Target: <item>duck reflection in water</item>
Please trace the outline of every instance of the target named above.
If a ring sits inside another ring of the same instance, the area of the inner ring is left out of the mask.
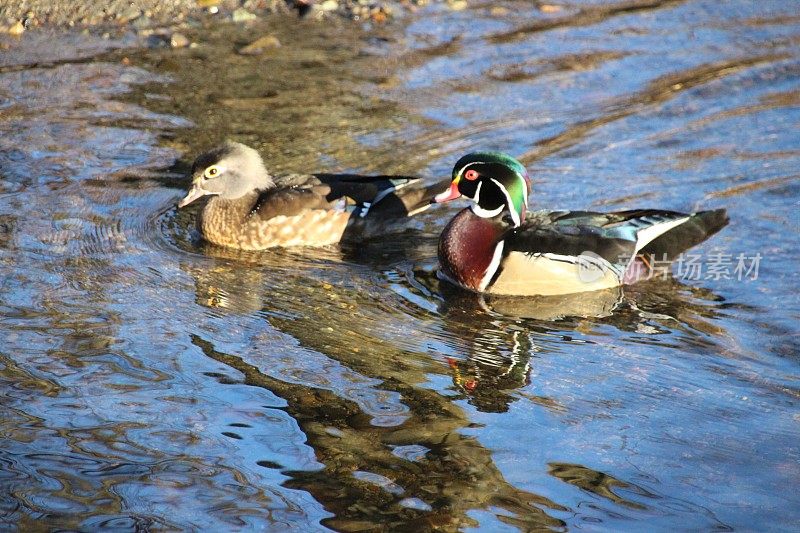
[[[706,289],[689,287],[673,279],[647,281],[634,286],[567,295],[524,297],[477,294],[440,281],[431,268],[415,268],[406,276],[410,286],[404,288],[431,302],[440,317],[436,321],[457,344],[457,353],[447,355],[442,360],[453,381],[453,390],[479,410],[486,412],[505,412],[521,395],[549,409],[564,410],[554,399],[530,393],[531,375],[537,358],[551,351],[554,340],[563,349],[564,342],[584,342],[582,334],[607,324],[637,335],[655,335],[682,328],[708,333],[723,334],[715,324],[715,304],[720,298]],[[323,316],[354,305],[366,312],[372,297],[365,292],[346,304],[326,282],[311,284],[306,280],[350,275],[343,272],[367,262],[364,274],[367,278],[377,270],[387,271],[407,257],[420,254],[397,244],[385,254],[376,253],[374,245],[353,250],[337,248],[314,249],[314,255],[287,250],[264,253],[245,252],[207,245],[202,252],[216,258],[213,267],[194,271],[197,302],[206,307],[240,314],[259,313],[269,317],[286,318],[302,312],[305,305],[313,305]],[[304,285],[310,299],[284,299],[289,305],[269,301],[276,293],[297,294],[296,285]],[[336,319],[332,316],[314,319],[319,323]],[[319,331],[308,331],[304,337],[321,335]],[[364,329],[374,325],[365,320]],[[328,302],[336,307],[327,310]],[[253,268],[241,267],[251,263]]]
[[[448,355],[443,359],[449,368],[457,398],[465,399],[481,412],[506,412],[511,404],[522,396],[549,409],[560,411],[564,408],[554,399],[518,391],[531,385],[536,359],[555,349],[552,342],[556,340],[560,351],[566,343],[586,343],[582,335],[607,324],[636,335],[661,335],[680,328],[720,335],[724,333],[713,322],[717,314],[714,303],[722,299],[709,290],[687,286],[672,278],[646,281],[631,287],[620,287],[583,293],[552,296],[521,297],[479,294],[464,290],[439,280],[432,270],[417,269],[413,274],[418,291],[439,297],[438,311],[446,318],[442,323],[450,338],[457,342],[461,356]]]

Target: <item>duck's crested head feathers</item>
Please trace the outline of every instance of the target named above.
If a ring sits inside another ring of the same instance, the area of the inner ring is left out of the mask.
[[[228,141],[203,153],[196,158],[192,166],[192,187],[186,197],[179,204],[180,208],[203,196],[210,195],[217,195],[225,199],[233,200],[255,191],[265,190],[274,187],[274,182],[265,167],[262,159],[256,150],[241,143]]]
[[[474,201],[472,208],[477,215],[486,218],[495,217],[507,210],[515,226],[520,226],[525,217],[530,186],[530,179],[524,166],[514,158],[502,152],[482,151],[467,154],[458,160],[453,169],[451,186],[448,190],[436,197],[435,202],[445,202],[463,196]]]
[[[520,162],[513,157],[503,152],[495,151],[478,151],[466,154],[457,161],[453,168],[452,179],[462,174],[469,168],[474,165],[499,165],[507,168],[521,177],[526,181],[529,181],[527,170]]]

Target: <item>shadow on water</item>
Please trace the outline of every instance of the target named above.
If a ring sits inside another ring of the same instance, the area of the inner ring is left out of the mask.
[[[470,424],[461,411],[435,392],[412,388],[400,382],[379,364],[361,371],[382,381],[383,394],[401,393],[405,404],[412,407],[405,415],[401,428],[377,427],[364,420],[362,409],[329,391],[309,389],[307,385],[297,385],[273,378],[238,358],[215,351],[207,342],[197,339],[198,344],[208,356],[226,363],[244,373],[248,384],[267,388],[288,401],[287,412],[297,421],[324,467],[317,472],[285,472],[293,478],[285,486],[307,490],[337,516],[322,522],[336,529],[351,530],[356,527],[464,527],[478,524],[468,518],[467,513],[475,509],[498,508],[510,515],[509,520],[529,528],[557,527],[564,523],[548,513],[550,509],[565,510],[561,506],[543,497],[517,489],[507,483],[492,464],[490,452],[473,439],[459,434],[460,429]],[[388,355],[383,351],[380,355],[384,360]],[[416,456],[411,461],[407,454]]]

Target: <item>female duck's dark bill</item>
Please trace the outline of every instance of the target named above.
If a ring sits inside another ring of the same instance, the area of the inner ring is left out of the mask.
[[[450,185],[449,189],[437,195],[433,198],[432,203],[442,203],[450,201],[459,198],[461,195],[458,188],[458,181],[454,180]]]

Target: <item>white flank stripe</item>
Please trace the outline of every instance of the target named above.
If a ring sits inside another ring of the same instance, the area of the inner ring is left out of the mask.
[[[504,241],[500,240],[496,246],[494,251],[492,260],[487,268],[479,286],[479,289],[482,293],[486,288],[494,276],[494,275],[499,267],[502,257],[502,253],[504,248]]]
[[[392,190],[396,192],[412,184],[414,184],[419,182],[422,180],[419,178],[415,178],[404,181],[398,184],[393,184]]]
[[[582,268],[584,270],[593,267],[597,269],[597,274],[601,277],[607,271],[613,272],[617,276],[621,276],[621,270],[604,258],[590,251],[585,251],[579,256],[564,255],[551,253],[540,254],[549,259],[559,261],[566,261],[576,265],[579,269],[579,276]]]

